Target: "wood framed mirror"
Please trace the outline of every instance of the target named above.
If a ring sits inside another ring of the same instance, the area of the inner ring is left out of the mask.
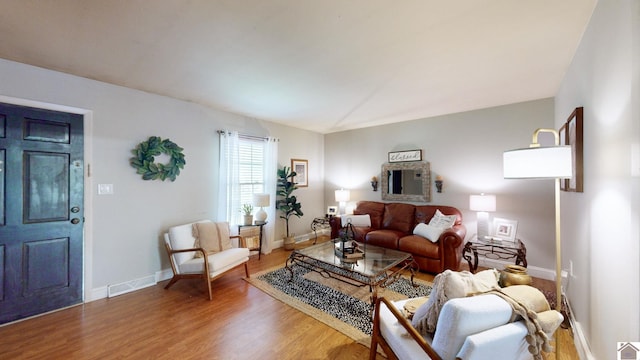
[[[382,165],[381,180],[382,200],[401,201],[430,202],[430,189],[430,166],[428,162],[405,162],[403,163],[386,163]]]

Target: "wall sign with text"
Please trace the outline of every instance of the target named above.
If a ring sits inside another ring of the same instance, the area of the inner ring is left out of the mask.
[[[406,151],[388,152],[388,163],[402,162],[417,161],[422,161],[422,150],[410,150]]]

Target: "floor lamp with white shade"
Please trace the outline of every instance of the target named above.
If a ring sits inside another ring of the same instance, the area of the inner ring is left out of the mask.
[[[560,183],[561,179],[572,177],[572,152],[570,146],[560,146],[558,131],[551,129],[537,129],[533,134],[532,142],[529,148],[517,149],[504,152],[503,157],[504,178],[509,179],[555,179],[555,236],[556,258],[556,310],[560,312],[562,308],[561,267],[561,232],[560,209]],[[553,133],[555,141],[554,146],[542,147],[538,142],[538,135],[542,132]],[[556,355],[559,346],[556,341]]]
[[[570,178],[572,175],[572,154],[570,146],[560,146],[558,132],[553,129],[537,129],[533,135],[533,141],[529,148],[517,149],[504,152],[503,156],[504,178],[509,179],[555,179],[555,231],[556,253],[556,310],[560,311],[562,299],[561,295],[561,233],[560,210],[560,180],[564,178]],[[542,147],[538,142],[538,135],[542,132],[548,132],[554,134],[555,146]]]

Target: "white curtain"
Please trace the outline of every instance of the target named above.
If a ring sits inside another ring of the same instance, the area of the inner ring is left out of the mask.
[[[239,174],[238,168],[239,164],[238,153],[239,155],[239,133],[232,131],[220,132],[220,166],[219,170],[218,209],[218,221],[229,221],[230,225],[234,225],[233,221],[238,210],[238,205],[240,201]]]
[[[272,249],[275,236],[275,227],[278,218],[275,206],[276,200],[277,175],[278,143],[278,138],[267,137],[266,139],[264,155],[264,175],[265,193],[270,194],[270,206],[265,210],[267,213],[267,219],[268,223],[264,226],[263,233],[263,242],[262,253],[270,253]]]
[[[218,201],[218,221],[229,221],[233,228],[239,218],[240,198],[239,173],[239,133],[234,131],[220,132],[220,159]],[[276,196],[277,173],[278,139],[269,137],[264,140],[264,157],[263,161],[264,171],[264,192],[270,195],[270,205],[264,209],[267,213],[267,224],[263,227],[262,253],[270,253],[272,249],[275,235],[275,226],[277,222],[277,212],[275,208]]]

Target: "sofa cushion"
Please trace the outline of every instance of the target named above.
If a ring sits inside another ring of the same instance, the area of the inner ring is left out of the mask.
[[[416,225],[413,231],[413,234],[423,237],[432,242],[437,242],[441,234],[447,229],[444,228],[430,225],[428,224],[420,223]]]
[[[380,229],[382,226],[382,221],[384,210],[384,203],[372,201],[361,201],[357,203],[357,206],[354,210],[354,215],[361,215],[366,214],[370,215],[371,227],[374,229]]]
[[[411,204],[397,203],[389,203],[385,205],[382,225],[382,229],[396,230],[407,234],[411,234],[414,226],[414,222],[415,206]]]
[[[195,246],[204,248],[209,253],[216,253],[225,250],[230,249],[232,246],[230,238],[230,234],[229,227],[227,222],[218,222],[214,223],[210,222],[205,222],[203,223],[194,223],[192,227],[193,235],[196,239]],[[195,258],[202,257],[202,252],[196,252]]]
[[[367,244],[384,247],[385,248],[394,249],[394,250],[398,248],[398,241],[405,233],[395,230],[390,230],[384,229],[382,230],[374,230],[368,233],[365,237]]]
[[[398,250],[410,253],[416,256],[425,257],[433,259],[439,259],[440,257],[439,252],[440,248],[437,243],[434,243],[425,239],[424,237],[417,235],[408,235],[400,238],[398,242]]]

